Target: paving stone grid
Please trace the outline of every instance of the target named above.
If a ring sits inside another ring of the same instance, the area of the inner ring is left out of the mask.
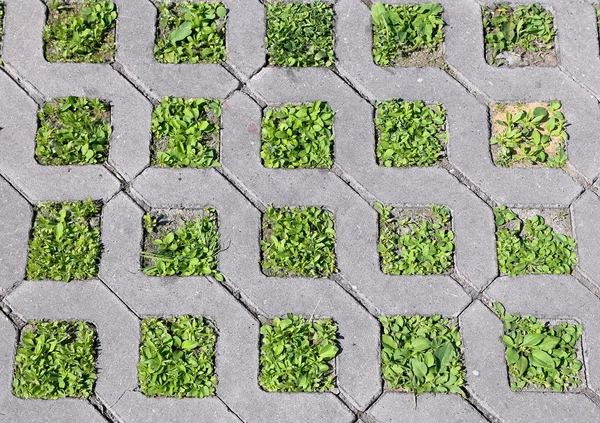
[[[222,0],[228,10],[227,61],[221,65],[161,65],[152,57],[157,7],[151,0],[115,0],[118,12],[116,60],[110,64],[70,64],[45,62],[41,35],[47,10],[41,0],[2,0],[6,7],[0,78],[0,306],[0,422],[148,422],[152,421],[261,422],[543,422],[600,422],[600,292],[600,58],[594,1],[537,0],[555,14],[559,67],[495,68],[485,62],[481,15],[482,0],[443,0],[446,68],[380,68],[373,63],[369,0],[334,0],[336,65],[332,68],[269,68],[265,58],[265,5],[258,0]],[[380,368],[380,328],[377,315],[439,314],[458,320],[464,343],[467,399],[454,395],[421,395],[415,404],[412,394],[385,391]],[[99,376],[91,400],[22,400],[11,395],[14,352],[18,334],[25,321],[36,318],[55,320],[85,319],[96,326],[101,344],[98,360]],[[218,329],[216,368],[218,379],[217,396],[201,399],[147,398],[138,391],[137,370],[141,317],[186,314],[210,317]],[[489,308],[491,301],[501,301],[508,311],[551,319],[570,319],[584,323],[583,350],[586,386],[581,393],[511,392],[501,342],[502,324]],[[259,317],[273,318],[287,313],[333,317],[338,325],[342,352],[336,359],[337,391],[319,394],[266,393],[258,387]],[[101,232],[103,251],[98,279],[69,283],[25,280],[28,241],[35,203],[85,199],[102,200]],[[498,273],[492,207],[502,204],[512,207],[569,207],[579,260],[572,276],[501,277]],[[143,213],[154,208],[200,208],[208,206],[217,208],[221,243],[227,247],[218,256],[225,283],[203,277],[146,277],[139,269]],[[267,205],[326,206],[336,217],[338,274],[322,279],[265,277],[260,270],[260,218]],[[455,269],[449,276],[385,276],[378,266],[376,201],[399,206],[448,205],[456,238]],[[489,154],[489,105],[497,102],[544,101],[560,99],[570,125],[567,166],[563,169],[496,168]],[[163,95],[223,99],[221,167],[208,169],[165,169],[150,167],[150,115]],[[113,132],[107,164],[52,167],[38,164],[33,155],[38,108],[49,100],[70,95],[102,98],[111,103]],[[262,110],[266,106],[319,100],[327,101],[335,111],[335,164],[331,170],[287,170],[263,168],[259,154]],[[384,168],[376,165],[372,101],[393,98],[441,103],[448,112],[448,157],[442,165],[426,168]],[[425,1],[384,0],[389,4],[420,3]]]

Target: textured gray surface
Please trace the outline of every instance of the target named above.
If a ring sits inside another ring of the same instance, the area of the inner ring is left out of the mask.
[[[44,2],[37,0],[4,0],[6,11],[0,82],[0,338],[0,422],[92,421],[133,422],[367,422],[600,422],[600,157],[600,59],[594,0],[538,0],[555,14],[559,67],[496,68],[485,63],[480,6],[492,1],[443,0],[446,68],[381,68],[372,63],[371,13],[363,0],[331,0],[336,12],[335,69],[266,67],[265,36],[266,14],[263,0],[223,0],[228,10],[225,64],[166,65],[155,62],[153,48],[157,7],[151,0],[118,0],[117,51],[114,64],[70,64],[46,62],[43,55]],[[95,400],[21,400],[11,395],[13,359],[20,321],[35,318],[88,320],[98,327],[101,346]],[[468,399],[453,395],[423,395],[415,402],[411,394],[385,391],[381,380],[379,315],[440,314],[458,319],[464,344]],[[147,398],[138,391],[137,369],[141,317],[186,314],[209,317],[218,328],[216,370],[218,382],[216,396],[200,399]],[[485,304],[502,300],[508,312],[578,320],[584,324],[583,349],[586,385],[583,393],[513,393],[509,387],[499,321]],[[271,318],[288,313],[333,318],[338,325],[342,350],[336,362],[336,391],[322,394],[266,393],[258,387],[259,318]],[[72,283],[24,281],[32,209],[38,202],[88,199],[103,201],[101,236],[103,251],[98,279]],[[579,259],[574,276],[498,277],[492,207],[501,204],[526,208],[569,206]],[[140,271],[143,213],[154,208],[204,208],[217,208],[221,246],[218,261],[225,283],[202,277],[148,277]],[[447,205],[451,210],[456,249],[452,273],[439,276],[392,276],[381,273],[377,251],[378,219],[373,202],[397,206]],[[268,206],[324,206],[335,216],[337,273],[329,278],[267,278],[260,270],[261,213]],[[562,100],[569,132],[567,169],[496,168],[490,154],[490,105],[498,102],[545,101]],[[164,95],[223,99],[220,169],[162,169],[150,167],[150,123],[152,108]],[[113,133],[106,165],[42,167],[34,158],[37,111],[46,102],[69,95],[96,97],[110,102]],[[421,168],[386,168],[376,165],[373,102],[393,98],[441,103],[447,111],[448,157],[441,165]],[[336,112],[333,169],[266,169],[260,160],[262,107],[319,100],[327,101]],[[385,0],[388,4],[424,3],[429,1]]]

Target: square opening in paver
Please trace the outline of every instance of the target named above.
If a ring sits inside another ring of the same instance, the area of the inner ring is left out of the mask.
[[[426,105],[421,101],[411,102],[396,100],[376,102],[375,124],[377,140],[376,155],[379,165],[388,167],[430,166],[440,162],[445,155],[445,148],[448,138],[448,134],[446,130],[446,111],[440,104]]]
[[[109,144],[112,132],[111,121],[111,109],[108,103],[97,98],[75,97],[67,97],[45,104],[38,114],[38,127],[36,138],[35,158],[41,165],[79,165],[104,163],[107,159],[109,151]]]
[[[290,104],[280,107],[266,108],[262,122],[262,134],[261,157],[266,168],[331,168],[334,161],[334,141],[333,124],[335,113],[327,103],[317,101],[313,103],[294,105]]]
[[[16,352],[12,390],[13,394],[20,398],[48,399],[69,398],[88,398],[92,393],[96,379],[97,337],[95,328],[89,323],[81,321],[39,321],[29,321],[22,331],[20,341],[17,347]]]
[[[453,269],[454,243],[454,234],[452,230],[450,209],[445,206],[435,205],[425,208],[400,207],[386,206],[376,202],[376,207],[379,214],[379,242],[378,247],[381,269],[385,274],[398,275],[427,275],[448,273]]]
[[[596,6],[595,10],[596,14],[596,22],[598,39],[599,43],[600,41],[600,6]],[[599,53],[600,55],[600,50]]]
[[[534,66],[557,66],[558,62],[555,47],[555,35],[554,18],[552,14],[540,5],[534,4],[513,6],[506,4],[497,4],[482,7],[483,23],[485,35],[485,53],[487,62],[492,65],[513,67]]]
[[[144,273],[150,276],[212,276],[221,282],[223,278],[218,269],[218,254],[220,250],[219,241],[217,211],[211,208],[196,210],[154,210],[150,213],[145,214],[143,219],[144,235],[142,258],[142,268]]]
[[[550,391],[559,392],[581,390],[585,387],[585,373],[583,367],[583,358],[581,337],[583,333],[582,324],[558,320],[542,321],[533,316],[524,316],[506,313],[503,305],[495,301],[494,306],[496,312],[503,322],[504,326],[504,333],[501,339],[506,348],[505,354],[508,370],[510,386],[513,391]]]
[[[437,3],[405,5],[392,5],[376,3],[371,7],[373,26],[373,59],[376,65],[383,66],[399,66],[403,67],[416,66],[440,66],[444,65],[443,50],[444,35],[443,30],[444,25],[442,7]]]
[[[567,163],[566,144],[568,137],[566,130],[567,123],[561,110],[562,106],[560,102],[553,100],[548,103],[542,102],[529,103],[497,104],[491,108],[492,127],[491,152],[494,163],[498,166],[505,167],[520,167],[524,168],[539,167],[562,167]]]
[[[77,62],[100,63],[113,62],[115,54],[115,38],[117,15],[116,5],[110,1],[95,1],[69,2],[62,0],[51,0],[48,6],[48,14],[43,36],[45,44],[45,57],[48,62]]]
[[[165,318],[150,317],[142,320],[141,330],[140,359],[138,365],[138,373],[141,393],[149,397],[175,397],[179,398],[188,397],[201,398],[215,395],[217,380],[215,369],[216,344],[217,336],[213,323],[201,317],[182,316]]]
[[[576,244],[574,238],[571,237],[572,231],[569,209],[510,209],[503,206],[494,209],[496,228],[497,253],[500,272],[505,275],[515,276],[525,274],[571,274],[573,269],[577,262]]]
[[[155,166],[177,168],[188,167],[197,168],[220,167],[219,157],[222,101],[218,100],[202,99],[203,98],[191,99],[165,97],[155,109],[152,115],[152,127],[153,145],[151,149],[152,158],[151,163]]]
[[[4,27],[4,3],[0,2],[0,67],[3,63],[2,60],[2,42]]]
[[[466,372],[463,362],[462,353],[463,346],[459,330],[455,322],[437,315],[431,316],[420,316],[384,316],[379,318],[382,328],[382,375],[388,389],[412,392],[416,395],[429,392],[438,393],[456,393],[465,397],[464,389]]]
[[[275,318],[271,324],[263,324],[260,329],[261,337],[259,385],[267,392],[321,392],[330,391],[335,388],[335,358],[340,350],[337,341],[337,325],[330,319],[310,319],[289,314],[284,318]]]
[[[154,53],[155,57],[159,63],[176,64],[220,63],[226,60],[227,54],[225,38],[226,32],[227,10],[221,2],[192,2],[186,1],[175,3],[174,2],[160,2]]]
[[[59,280],[66,281],[97,278],[101,252],[100,235],[100,221],[101,205],[89,200],[84,201],[55,203],[41,203],[34,208],[35,217],[29,245],[29,253],[26,272],[28,280]]]
[[[291,207],[275,208],[270,205],[263,215],[261,248],[262,256],[262,271],[266,276],[285,277],[327,277],[336,272],[335,242],[336,238],[333,213],[320,207]]]
[[[335,60],[334,43],[334,23],[335,19],[333,5],[319,1],[312,1],[308,3],[296,2],[283,2],[275,0],[267,2],[267,27],[266,48],[269,65],[289,67],[327,67],[332,66]]]

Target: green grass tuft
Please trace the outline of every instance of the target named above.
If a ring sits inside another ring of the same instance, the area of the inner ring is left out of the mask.
[[[35,207],[35,218],[29,248],[29,254],[27,266],[27,280],[41,280],[45,279],[66,281],[88,279],[97,277],[101,251],[99,222],[101,206],[88,199],[86,202],[42,203]]]
[[[156,60],[160,63],[174,64],[221,63],[225,61],[227,54],[225,41],[227,10],[220,2],[213,3],[184,1],[180,3],[160,2],[156,41],[154,52]]]
[[[215,358],[216,332],[205,319],[186,316],[163,319],[153,317],[142,319],[142,336],[140,350],[140,360],[138,364],[138,372],[141,392],[148,397],[164,396],[181,398],[186,397],[201,398],[215,395],[217,380],[215,373]]]
[[[333,213],[318,207],[292,208],[288,207],[278,208],[269,207],[263,216],[261,245],[262,253],[262,271],[267,276],[290,277],[327,277],[336,272],[335,255],[335,234]]]
[[[63,398],[88,398],[92,393],[93,387],[96,380],[96,332],[91,324],[79,321],[30,321],[23,332],[16,352],[14,374],[12,389],[14,395],[20,398],[54,399]]]
[[[287,105],[277,108],[270,108],[266,110],[262,123],[262,137],[261,156],[265,167],[272,168],[330,168],[333,164],[333,144],[334,140],[333,129],[334,112],[328,104],[318,101],[314,103],[297,105]]]
[[[39,126],[36,136],[36,160],[42,165],[76,165],[104,163],[107,159],[112,130],[110,118],[110,105],[98,99],[93,99],[82,97],[67,97],[46,104],[38,114]]]
[[[524,222],[512,211],[504,206],[494,209],[497,231],[496,230],[497,252],[500,272],[512,276],[527,274],[571,274],[573,267],[577,262],[576,246],[574,238],[555,232],[550,226],[546,225],[544,218],[538,215],[532,217]]]
[[[267,30],[266,45],[268,60],[270,65],[289,67],[327,67],[332,66],[335,60],[334,43],[334,14],[333,5],[318,1],[314,1],[307,4],[296,2],[285,3],[280,1],[267,2]]]
[[[449,136],[445,130],[446,120],[446,111],[439,105],[429,106],[420,101],[413,102],[397,101],[386,101],[377,103],[375,121],[378,139],[376,153],[379,165],[389,167],[426,166],[432,166],[441,160],[445,154],[444,147]]]
[[[447,207],[434,205],[420,213],[415,210],[394,208],[376,203],[380,218],[379,222],[380,232],[378,250],[380,256],[382,271],[387,274],[400,275],[420,275],[441,274],[451,271],[453,265],[454,245],[454,234],[451,228],[451,216],[450,211]]]
[[[486,48],[489,52],[488,56],[489,64],[500,65],[497,59],[498,55],[504,52],[516,52],[520,54],[526,52],[544,52],[554,48],[555,31],[553,15],[541,6],[536,4],[524,5],[513,7],[507,4],[503,4],[482,8]]]
[[[436,3],[413,5],[391,5],[376,3],[371,8],[373,23],[373,58],[376,65],[383,66],[392,66],[402,58],[406,57],[415,52],[433,52],[441,48],[444,40],[443,28],[442,9],[440,5]]]
[[[183,276],[213,276],[220,281],[224,279],[218,271],[218,264],[219,242],[217,215],[214,209],[206,208],[189,219],[181,217],[182,222],[176,222],[176,218],[167,219],[163,216],[155,217],[149,214],[144,215],[145,236],[153,240],[150,244],[150,251],[141,252],[148,264],[143,270],[148,276],[170,276],[174,275]]]
[[[48,6],[48,16],[43,35],[45,43],[45,57],[50,62],[77,62],[100,63],[113,62],[115,54],[115,32],[117,16],[117,11],[114,3],[110,1],[87,1],[80,3],[65,3],[64,1],[52,0]]]
[[[152,114],[153,153],[153,163],[163,167],[180,168],[184,167],[201,168],[215,167],[220,166],[219,160],[221,101],[217,100],[172,98],[166,96]]]
[[[509,373],[511,390],[516,391],[531,388],[551,389],[556,392],[562,392],[572,390],[580,386],[582,381],[579,377],[583,364],[577,357],[576,345],[583,332],[582,324],[570,324],[566,322],[552,325],[548,322],[540,322],[536,317],[515,315],[506,313],[504,307],[501,303],[495,302],[494,308],[504,324],[504,334],[501,339],[506,348],[505,354]]]
[[[380,322],[383,326],[382,341],[382,376],[390,388],[399,390],[412,392],[416,395],[429,392],[436,393],[455,393],[464,397],[465,393],[463,389],[466,373],[461,353],[463,346],[458,328],[446,318],[436,315],[431,317],[417,316],[400,316],[380,317]]]
[[[507,111],[503,119],[497,119],[495,123],[500,129],[495,132],[490,144],[498,146],[497,153],[495,159],[496,164],[503,167],[519,165],[525,167],[537,166],[548,167],[563,167],[567,161],[565,146],[568,136],[566,129],[567,124],[561,109],[561,103],[557,101],[551,101],[548,105],[533,107],[520,106],[514,114]],[[500,109],[505,109],[508,105],[501,105]]]
[[[260,354],[260,365],[259,384],[265,390],[271,392],[325,392],[333,389],[335,385],[335,377],[333,373],[332,360],[337,356],[339,349],[336,339],[337,333],[337,327],[330,319],[316,320],[308,320],[302,317],[289,314],[284,319],[275,318],[271,325],[266,324],[261,326],[260,332],[262,336]]]

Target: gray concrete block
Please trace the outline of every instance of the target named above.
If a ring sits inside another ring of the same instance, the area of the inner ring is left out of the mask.
[[[15,283],[21,280],[25,277],[25,272],[28,249],[29,233],[31,225],[33,212],[26,200],[22,197],[4,180],[0,178],[0,214],[5,217],[0,220],[0,237],[3,241],[0,245],[0,256],[2,259],[0,262],[0,296],[4,296],[12,287]]]
[[[0,146],[4,152],[0,157],[0,173],[13,184],[21,189],[29,200],[35,202],[46,201],[86,199],[90,197],[94,199],[107,199],[120,189],[120,182],[103,165],[72,166],[41,166],[34,158],[38,106],[4,73],[0,71],[0,90],[5,101],[0,102]]]
[[[61,282],[51,282],[25,281],[5,298],[6,302],[17,315],[24,320],[42,319],[47,320],[80,320],[89,322],[95,325],[101,347],[97,359],[98,378],[94,390],[106,403],[111,404],[117,401],[122,380],[136,376],[135,360],[137,353],[139,334],[138,321],[117,298],[99,281],[75,281],[68,284]],[[63,399],[54,401],[34,400],[23,400],[12,396],[8,387],[12,381],[12,355],[2,356],[6,364],[0,367],[9,370],[10,378],[3,372],[2,383],[6,388],[0,389],[0,395],[4,403],[2,410],[13,418],[22,421],[85,421],[104,421],[87,401],[72,399]],[[9,336],[1,336],[5,340],[15,337]],[[133,342],[122,342],[124,338]]]
[[[139,269],[139,255],[142,236],[141,211],[125,194],[120,194],[105,206],[103,225],[105,236],[105,259],[100,271],[101,277],[135,310],[143,316],[192,314],[206,316],[214,321],[218,329],[216,374],[218,379],[217,395],[246,421],[317,421],[328,420],[351,421],[351,414],[333,394],[281,394],[264,392],[258,387],[259,323],[214,280],[201,277],[147,277]],[[227,280],[236,283],[250,273],[249,282],[254,282],[253,274],[259,271],[258,260],[251,264],[254,254],[246,254],[252,242],[258,243],[257,233],[260,216],[256,210],[243,204],[243,200],[217,172],[203,172],[213,177],[196,179],[197,172],[162,172],[158,169],[148,169],[134,184],[134,189],[154,207],[202,207],[208,205],[217,208],[221,244],[227,248],[219,254],[219,267]],[[129,394],[128,405],[117,404],[115,411],[138,422],[146,418],[158,419],[168,413],[185,416],[187,412],[183,406],[175,408],[170,401],[141,400],[140,394]],[[203,399],[194,403],[194,409],[208,419],[215,413],[223,414],[223,406],[216,401]],[[131,404],[147,404],[157,411],[153,414],[134,414]],[[173,188],[173,181],[181,177],[181,189]],[[164,196],[162,188],[170,189],[173,195]],[[221,183],[221,189],[215,189]]]
[[[548,277],[542,276],[531,276],[520,278],[511,278],[507,277],[496,280],[485,293],[491,300],[502,301],[508,313],[529,314],[548,320],[556,319],[577,321],[583,324],[583,334],[582,338],[584,365],[588,387],[597,392],[600,390],[600,344],[600,324],[597,318],[597,311],[600,305],[600,299],[588,290],[574,278],[566,275],[553,275]]]
[[[117,44],[117,61],[138,78],[142,85],[155,96],[159,98],[166,96],[212,98],[224,98],[238,87],[239,83],[221,64],[162,64],[157,62],[154,56],[155,35],[158,10],[152,3],[146,0],[120,0],[117,2],[119,11],[119,22]],[[237,23],[239,18],[240,25],[245,24],[244,19],[240,19],[237,11],[235,15],[227,24],[227,33],[231,29],[231,25]],[[227,6],[234,4],[224,1]]]
[[[368,414],[374,418],[378,423],[392,423],[398,421],[399,416],[402,416],[403,421],[414,423],[420,422],[425,423],[436,421],[468,423],[471,422],[487,422],[487,420],[465,400],[456,395],[442,394],[435,395],[429,394],[420,395],[416,398],[410,393],[385,392],[369,410]]]
[[[512,392],[509,386],[507,368],[504,355],[505,349],[500,339],[503,332],[501,320],[491,311],[477,300],[461,315],[459,321],[464,344],[464,357],[467,370],[467,391],[485,409],[504,422],[542,422],[546,421],[569,422],[577,415],[577,422],[592,422],[598,419],[600,411],[585,395],[565,393]],[[498,300],[504,303],[508,312],[519,312],[530,314],[528,310],[513,307],[514,303],[505,296],[493,296],[493,300]],[[510,290],[511,298],[526,296],[527,289],[513,284]],[[513,278],[514,281],[522,283],[526,278]],[[543,317],[559,317],[555,315],[547,315]],[[535,289],[537,296],[542,291]]]
[[[578,269],[600,287],[600,269],[598,265],[600,253],[600,228],[598,223],[600,222],[600,200],[597,195],[591,192],[585,192],[572,206],[571,212],[572,214],[574,235],[577,243],[578,261]]]

